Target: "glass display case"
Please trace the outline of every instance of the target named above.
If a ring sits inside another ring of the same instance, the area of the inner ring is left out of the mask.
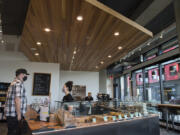
[[[147,108],[146,103],[141,102],[137,102],[137,100],[132,98],[131,97],[132,101],[126,102],[122,102],[118,100],[114,100],[106,102],[99,101],[91,102],[84,101],[78,102],[67,102],[65,103],[56,101],[55,116],[60,124],[65,126],[68,127],[76,126],[77,124],[90,123],[96,123],[109,122],[126,119],[132,119],[138,117],[147,117],[149,113],[148,112]]]

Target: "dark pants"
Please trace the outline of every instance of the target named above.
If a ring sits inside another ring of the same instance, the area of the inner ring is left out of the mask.
[[[24,118],[23,117],[21,121],[19,121],[18,122],[17,117],[7,117],[8,132],[8,135],[21,135],[26,134],[28,126],[28,125]]]

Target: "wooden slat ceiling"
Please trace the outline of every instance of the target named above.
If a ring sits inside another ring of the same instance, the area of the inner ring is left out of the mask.
[[[151,32],[141,26],[95,0],[31,0],[28,11],[21,39],[20,48],[31,61],[42,62],[56,63],[60,63],[61,68],[62,70],[87,71],[97,71],[106,68],[110,64],[118,60],[125,55],[130,51],[138,46],[152,36]],[[80,15],[83,17],[83,21],[77,21],[76,17]],[[52,30],[49,32],[45,32],[43,28],[49,28]],[[41,42],[43,46],[37,46],[35,42]],[[119,36],[114,36],[114,32],[119,32]],[[118,50],[118,46],[122,46],[122,50]],[[39,56],[33,55],[38,51]],[[112,56],[111,58],[108,58],[108,54]],[[32,50],[32,48],[36,48],[38,50]],[[73,54],[76,49],[77,54]],[[104,64],[99,63],[103,60]]]

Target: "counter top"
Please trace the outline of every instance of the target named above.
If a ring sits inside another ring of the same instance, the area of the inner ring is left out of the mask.
[[[180,105],[176,104],[158,104],[158,107],[162,107],[176,109],[180,109]]]

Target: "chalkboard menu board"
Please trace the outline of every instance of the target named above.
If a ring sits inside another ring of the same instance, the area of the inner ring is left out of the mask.
[[[51,78],[51,74],[47,73],[34,73],[34,77],[33,88],[33,95],[45,96],[49,96],[50,86]]]

